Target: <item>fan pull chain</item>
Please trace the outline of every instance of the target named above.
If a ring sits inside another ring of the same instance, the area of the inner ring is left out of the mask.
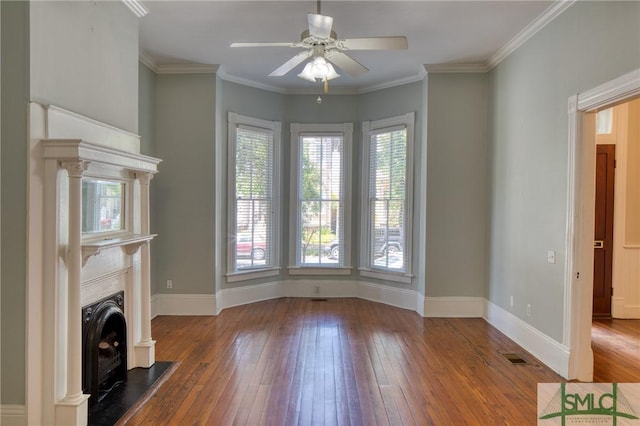
[[[321,0],[317,0],[317,14],[320,15],[321,15]]]

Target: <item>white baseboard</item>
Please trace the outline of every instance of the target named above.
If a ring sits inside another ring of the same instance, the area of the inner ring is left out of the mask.
[[[624,317],[622,318],[629,319],[640,319],[640,305],[625,305],[624,308]]]
[[[382,303],[419,312],[421,296],[415,291],[369,283],[352,281],[322,281],[311,279],[307,280],[294,280],[273,282],[220,290],[216,295],[172,294],[157,294],[151,297],[151,311],[152,317],[159,315],[218,315],[223,309],[282,297],[324,297],[328,298],[349,297],[355,297]],[[314,292],[317,286],[318,292]]]
[[[315,297],[338,298],[355,297],[378,302],[407,309],[415,310],[416,304],[416,292],[408,290],[362,282],[350,281],[322,281],[310,279],[308,280],[295,280],[267,283],[222,290],[217,294],[218,304],[218,312],[226,308],[282,297]]]
[[[484,319],[512,340],[559,374],[564,377],[569,377],[569,363],[570,349],[563,345],[499,306],[487,300],[486,305],[486,313]]]
[[[640,319],[640,305],[635,305],[625,304],[624,298],[614,298],[612,306],[612,315],[614,318],[627,319]]]
[[[158,302],[159,295],[157,294],[153,294],[150,299],[151,309],[151,317],[152,319],[159,315],[159,311]]]
[[[358,281],[338,280],[324,281],[311,278],[305,279],[283,281],[282,293],[281,297],[310,297],[333,298],[338,298],[357,297]]]
[[[359,282],[358,285],[356,297],[367,300],[378,302],[397,307],[416,311],[417,305],[416,301],[418,297],[423,298],[416,291],[399,288],[364,282]]]
[[[220,290],[216,295],[216,315],[221,311],[226,308],[243,305],[251,303],[283,297],[282,290],[282,282],[266,283]]]
[[[462,318],[484,318],[486,299],[479,297],[424,297],[424,317],[439,317]]]
[[[0,405],[0,425],[7,426],[22,425],[26,425],[26,410],[24,405],[10,405]]]
[[[204,315],[216,315],[216,296],[211,294],[157,294],[152,297],[152,317],[158,315],[189,315],[193,316]],[[154,315],[154,305],[156,306]]]

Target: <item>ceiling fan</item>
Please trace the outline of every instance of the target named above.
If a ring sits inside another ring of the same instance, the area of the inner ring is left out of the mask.
[[[331,65],[334,64],[350,76],[357,77],[369,71],[366,67],[347,55],[343,51],[358,50],[400,50],[407,49],[408,44],[405,36],[372,37],[343,39],[338,39],[336,32],[332,30],[333,17],[321,15],[320,0],[317,0],[317,13],[307,13],[308,29],[302,32],[300,41],[292,42],[233,42],[230,47],[287,47],[304,48],[305,50],[297,54],[272,72],[268,76],[283,76],[307,59],[312,58],[298,76],[311,82],[322,81],[324,85],[324,91],[328,92],[328,81],[340,76]]]

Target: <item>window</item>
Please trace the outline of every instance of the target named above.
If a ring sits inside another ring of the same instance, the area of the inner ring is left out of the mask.
[[[613,112],[613,108],[609,108],[604,110],[598,111],[596,117],[596,134],[612,134]]]
[[[363,123],[363,181],[362,198],[363,220],[361,234],[361,275],[404,282],[410,282],[411,275],[411,238],[413,175],[412,154],[414,117],[413,112],[399,117]]]
[[[344,226],[350,223],[349,215],[350,191],[346,184],[350,179],[349,168],[344,166],[350,162],[352,123],[317,125],[306,125],[294,123],[291,127],[292,137],[292,194],[293,194],[291,214],[294,225],[291,240],[291,273],[313,273],[313,267],[323,268],[322,273],[332,273],[327,270],[333,268],[334,273],[348,273],[348,266],[350,262],[349,232]],[[307,268],[305,271],[295,268]]]
[[[228,280],[233,281],[264,276],[247,273],[263,271],[276,268],[279,262],[278,257],[279,247],[278,243],[279,225],[279,178],[278,168],[280,136],[280,123],[251,118],[229,112],[229,183],[230,193],[228,219],[229,225]]]

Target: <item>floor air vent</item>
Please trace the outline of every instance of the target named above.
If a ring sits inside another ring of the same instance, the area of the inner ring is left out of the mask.
[[[313,298],[310,300],[316,302],[320,301],[324,301],[325,302],[329,300],[326,298]]]
[[[503,354],[503,356],[511,363],[517,365],[524,364],[528,364],[527,361],[522,358],[519,354],[512,353]]]

